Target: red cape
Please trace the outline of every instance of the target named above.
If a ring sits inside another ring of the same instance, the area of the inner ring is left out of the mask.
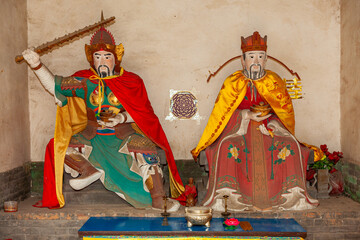
[[[149,100],[145,86],[142,79],[138,75],[124,70],[122,75],[118,77],[110,79],[105,79],[103,80],[106,86],[108,86],[121,103],[125,109],[145,135],[161,148],[165,151],[169,169],[173,178],[180,187],[184,188],[176,166],[173,154],[165,134],[157,116],[155,114]],[[89,78],[95,74],[89,69],[76,72],[73,76],[78,77]],[[178,196],[172,196],[184,204],[186,200],[182,192],[178,192]],[[170,187],[174,187],[170,178]],[[91,81],[97,81],[96,79]]]
[[[59,204],[56,193],[55,178],[54,156],[54,138],[52,138],[47,145],[45,153],[44,169],[43,188],[43,193],[42,200],[39,201],[32,206],[36,207],[47,207],[51,209],[58,208],[59,208]]]
[[[184,187],[180,178],[171,149],[165,134],[157,117],[154,112],[150,102],[142,79],[134,73],[124,71],[122,76],[111,79],[104,80],[105,84],[109,87],[138,126],[143,132],[150,139],[165,151],[169,169],[173,178],[174,183],[170,176],[170,187],[177,190],[176,192],[178,196],[172,196],[183,205],[186,203],[186,198],[184,195]],[[56,194],[54,164],[54,141],[52,138],[46,148],[44,167],[44,179],[42,200],[32,206],[38,207],[59,208],[59,205]],[[95,74],[90,70],[83,70],[75,73],[73,76],[87,78]]]

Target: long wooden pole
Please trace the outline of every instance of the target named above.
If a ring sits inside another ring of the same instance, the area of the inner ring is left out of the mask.
[[[114,15],[113,17],[107,18],[108,19],[103,19],[100,21],[92,25],[87,26],[74,32],[55,39],[53,41],[45,43],[39,46],[34,49],[35,52],[41,55],[47,52],[52,50],[54,47],[59,46],[67,42],[68,42],[77,37],[79,37],[84,34],[92,31],[100,26],[104,25],[108,23],[109,23],[115,19]],[[21,63],[24,59],[22,55],[18,55],[14,58],[17,63]]]

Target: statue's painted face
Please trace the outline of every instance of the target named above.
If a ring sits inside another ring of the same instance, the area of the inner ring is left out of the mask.
[[[105,51],[101,50],[102,51],[98,51],[93,54],[93,57],[95,69],[100,77],[103,78],[114,75],[115,62],[115,58],[113,54],[110,52]]]
[[[245,75],[246,76],[251,79],[255,80],[260,78],[264,76],[265,72],[264,70],[267,58],[266,56],[266,52],[264,51],[249,51],[247,52],[246,52],[241,60],[243,67],[243,71]]]

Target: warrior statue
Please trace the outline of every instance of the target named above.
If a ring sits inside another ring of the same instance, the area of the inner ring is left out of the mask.
[[[191,151],[195,160],[203,149],[209,165],[209,174],[208,191],[202,204],[219,211],[224,211],[224,196],[228,195],[228,209],[233,211],[254,210],[262,211],[273,210],[301,210],[315,208],[318,204],[317,200],[311,199],[306,190],[306,168],[308,159],[314,156],[314,152],[299,142],[294,136],[295,122],[293,106],[284,81],[275,73],[264,68],[267,58],[267,37],[262,38],[258,32],[254,32],[252,36],[242,38],[241,47],[243,54],[241,61],[244,70],[235,72],[225,80],[216,100],[214,107],[202,136],[196,148]]]
[[[116,45],[112,34],[102,26],[92,37],[89,45],[85,45],[85,53],[91,68],[87,70],[81,70],[68,77],[55,76],[41,63],[39,55],[30,49],[24,51],[23,56],[43,85],[54,97],[58,106],[56,119],[54,140],[48,144],[45,161],[44,184],[44,191],[41,206],[52,208],[62,207],[65,203],[62,192],[63,170],[69,173],[75,178],[70,180],[70,186],[76,190],[80,190],[99,179],[108,190],[112,191],[136,208],[151,208],[162,209],[165,195],[161,168],[159,166],[158,148],[164,149],[169,169],[171,197],[179,199],[184,191],[167,138],[151,105],[142,79],[137,75],[123,69],[120,64],[124,53],[123,44]],[[168,211],[176,211],[179,207],[178,201],[173,201],[168,204]]]

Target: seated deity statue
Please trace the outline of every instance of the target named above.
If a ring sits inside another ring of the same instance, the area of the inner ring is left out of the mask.
[[[192,207],[196,205],[197,201],[197,191],[195,183],[193,178],[189,178],[189,182],[185,187],[184,197],[185,195],[186,197],[186,202],[185,206],[190,207]]]
[[[120,65],[124,52],[123,44],[116,45],[112,34],[102,26],[92,37],[89,45],[85,45],[86,56],[91,68],[86,70],[77,71],[69,77],[55,76],[41,63],[39,55],[30,49],[24,51],[23,56],[43,85],[56,98],[57,110],[54,139],[50,141],[47,147],[45,159],[44,186],[42,202],[37,205],[41,207],[58,208],[64,206],[65,202],[62,192],[63,169],[73,177],[69,183],[74,190],[81,190],[99,179],[107,189],[112,191],[136,208],[149,208],[162,209],[164,204],[163,174],[160,167],[158,149],[164,149],[169,170],[170,184],[170,192],[173,199],[181,199],[185,190],[177,170],[172,152],[165,134],[156,115],[149,101],[143,80],[136,74],[126,71]],[[168,203],[168,212],[175,211],[181,206],[178,201],[173,200]]]
[[[199,157],[200,152],[205,153],[208,162],[209,176],[206,195],[201,205],[212,207],[216,211],[224,211],[224,195],[230,196],[227,201],[228,210],[235,211],[305,210],[314,208],[318,205],[318,201],[310,197],[306,188],[306,169],[309,158],[314,157],[314,152],[309,146],[301,143],[294,137],[295,121],[293,105],[284,81],[274,72],[265,69],[265,64],[267,60],[267,37],[262,38],[258,32],[254,32],[251,36],[241,39],[241,48],[243,53],[241,60],[243,70],[235,72],[224,81],[207,124],[198,144],[191,152],[195,160]]]

